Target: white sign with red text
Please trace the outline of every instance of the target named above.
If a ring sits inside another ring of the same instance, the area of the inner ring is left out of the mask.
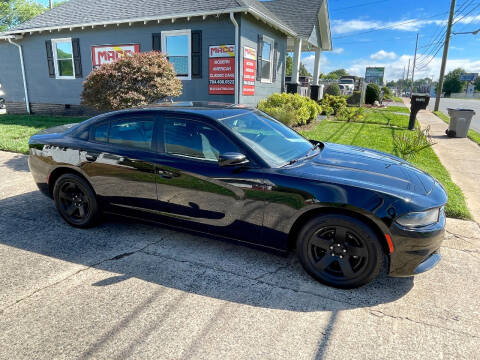
[[[94,69],[104,64],[111,63],[125,56],[131,55],[140,52],[140,44],[126,44],[124,45],[102,45],[92,46],[92,63]]]

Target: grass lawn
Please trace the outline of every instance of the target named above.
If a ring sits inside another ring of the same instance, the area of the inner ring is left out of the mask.
[[[301,132],[306,138],[324,141],[364,147],[374,149],[393,154],[397,156],[399,155],[394,147],[393,140],[394,133],[398,135],[407,130],[408,122],[408,117],[399,115],[401,117],[393,122],[399,126],[393,126],[386,124],[380,124],[384,119],[385,113],[375,111],[367,115],[367,122],[362,123],[354,122],[341,122],[333,120],[325,120],[311,130]],[[411,161],[414,165],[430,174],[438,180],[444,186],[448,193],[449,199],[446,208],[446,216],[463,219],[471,219],[471,216],[467,208],[464,196],[459,187],[452,181],[448,172],[441,163],[432,148],[427,148],[419,153],[415,159]],[[378,118],[378,122],[373,121]]]
[[[355,122],[383,125],[391,126],[396,127],[408,127],[408,123],[409,117],[407,116],[410,112],[406,113],[401,107],[391,107],[380,109],[366,109],[363,118]],[[396,112],[401,112],[406,115],[396,114]],[[396,111],[400,109],[403,110]]]
[[[44,129],[60,125],[83,121],[87,118],[73,117],[58,117],[46,116],[24,115],[6,115],[0,115],[0,150],[22,153],[27,154],[28,152],[28,139],[34,134]]]
[[[392,112],[396,112],[401,113],[410,114],[410,110],[405,106],[388,106],[385,108],[378,109],[378,111]]]
[[[480,133],[474,130],[469,129],[471,130],[468,131],[468,138],[480,145]],[[440,111],[435,111],[434,114],[448,124],[450,123],[450,119],[449,116],[446,115]]]

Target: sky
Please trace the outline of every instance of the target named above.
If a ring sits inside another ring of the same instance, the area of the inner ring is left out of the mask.
[[[418,64],[415,71],[415,79],[429,77],[438,80],[443,49],[443,41],[451,0],[328,0],[332,35],[333,51],[322,53],[321,72],[325,73],[344,67],[351,75],[364,76],[366,66],[385,66],[385,80],[396,80],[402,78],[404,70],[408,65],[408,60],[412,59],[412,69],[416,36],[419,32]],[[480,35],[470,35],[455,35],[451,38],[449,56],[447,64],[447,72],[461,66],[468,72],[480,72]],[[453,28],[454,32],[474,31],[480,28],[480,0],[456,0],[456,23]],[[302,53],[302,61],[310,72],[313,73],[314,53]],[[36,0],[47,5],[49,0]],[[384,27],[388,29],[375,30]]]
[[[364,76],[366,66],[385,66],[385,79],[389,80],[402,78],[404,69],[408,64],[408,58],[412,59],[412,69],[417,31],[419,35],[419,45],[415,75],[415,79],[429,77],[437,80],[439,75],[443,50],[443,41],[451,0],[328,0],[329,7],[333,47],[333,52],[322,52],[321,72],[326,73],[339,68],[344,68],[353,75]],[[468,72],[480,72],[480,35],[469,35],[455,35],[451,38],[449,55],[447,65],[447,72],[461,66]],[[456,9],[456,23],[453,27],[454,32],[474,31],[480,28],[480,0],[457,0]],[[302,61],[310,72],[313,73],[314,53],[303,53]],[[385,27],[389,29],[374,30]]]

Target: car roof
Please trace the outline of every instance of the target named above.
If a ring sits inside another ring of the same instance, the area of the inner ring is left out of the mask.
[[[118,115],[126,114],[134,112],[146,112],[157,111],[165,113],[169,112],[176,113],[188,113],[205,116],[217,120],[221,120],[227,117],[230,117],[254,111],[255,108],[245,105],[237,105],[228,103],[199,101],[187,101],[183,102],[168,102],[153,104],[145,106],[122,110],[115,111],[99,115],[95,119],[103,118]]]

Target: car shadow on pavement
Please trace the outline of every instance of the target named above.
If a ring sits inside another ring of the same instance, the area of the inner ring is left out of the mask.
[[[3,165],[10,169],[15,170],[13,171],[27,172],[29,171],[28,164],[28,159],[26,156],[22,155],[17,155],[12,158],[4,162]]]
[[[58,215],[52,201],[37,191],[0,200],[0,244],[49,257],[54,261],[61,260],[90,267],[90,271],[101,271],[103,279],[90,284],[97,287],[114,286],[128,279],[134,278],[186,292],[251,306],[302,312],[321,311],[339,311],[392,302],[404,296],[413,286],[413,278],[390,278],[383,274],[367,286],[352,290],[338,290],[320,284],[306,274],[293,254],[284,257],[226,242],[193,235],[119,217],[109,217],[96,228],[85,230],[69,227]],[[1,276],[9,276],[7,270]],[[47,277],[59,274],[44,274]]]

